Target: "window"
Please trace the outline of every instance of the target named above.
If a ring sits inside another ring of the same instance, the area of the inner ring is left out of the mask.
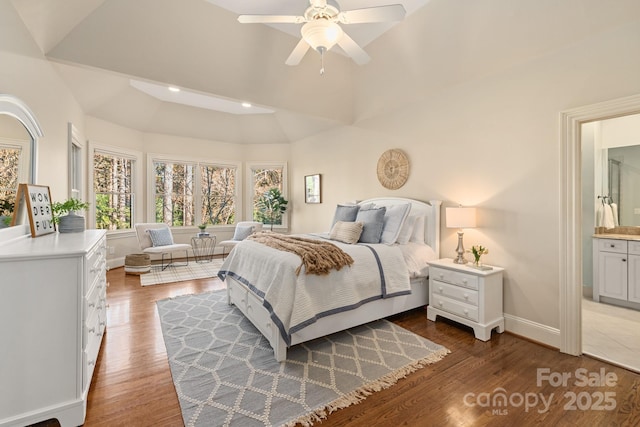
[[[154,192],[153,196],[154,222],[162,222],[172,226],[193,226],[203,223],[214,225],[222,225],[233,224],[237,218],[237,177],[238,165],[219,164],[215,162],[207,162],[161,159],[157,155],[152,157],[151,163],[153,172]]]
[[[268,224],[272,224],[276,226],[287,227],[287,216],[279,213],[273,219],[265,216],[259,209],[259,201],[262,195],[272,188],[278,189],[286,200],[287,197],[286,174],[286,163],[257,163],[248,165],[250,187],[250,195],[251,199],[249,205],[252,209],[250,215],[253,220]]]
[[[93,160],[93,183],[95,220],[96,228],[109,230],[128,229],[132,228],[134,210],[133,206],[134,190],[132,179],[135,165],[135,158],[126,155],[103,151],[95,149]]]
[[[237,167],[206,165],[200,166],[202,204],[201,205],[201,218],[199,223],[203,223],[215,225],[222,224],[233,224],[236,219],[236,177]]]
[[[68,125],[69,151],[69,197],[80,200],[83,198],[82,191],[83,185],[82,180],[83,160],[83,147],[78,134],[77,128],[70,122]]]

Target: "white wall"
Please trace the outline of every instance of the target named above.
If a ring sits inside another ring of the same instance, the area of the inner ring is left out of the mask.
[[[485,261],[505,267],[504,304],[508,329],[557,346],[559,342],[559,112],[579,106],[640,93],[640,57],[628,53],[640,51],[640,28],[637,2],[620,2],[614,10],[602,2],[580,2],[580,10],[554,2],[523,2],[483,1],[471,6],[468,2],[432,0],[420,13],[420,25],[401,27],[389,37],[367,47],[373,58],[390,57],[382,66],[361,67],[357,81],[358,124],[295,142],[292,155],[295,160],[294,191],[302,195],[302,177],[309,173],[323,173],[323,205],[296,205],[293,231],[325,230],[336,202],[382,195],[408,196],[421,199],[440,198],[449,204],[477,205],[481,215],[479,228],[465,233],[465,244],[481,243],[491,250]],[[408,183],[398,191],[385,191],[375,178],[376,161],[382,152],[392,147],[406,150],[412,164]],[[456,243],[455,232],[443,227],[442,256],[453,256]],[[429,23],[440,29],[450,24],[450,39],[429,28]],[[420,36],[421,43],[407,43],[407,39]]]
[[[54,201],[66,199],[68,195],[68,178],[67,174],[68,154],[67,122],[72,122],[78,129],[81,136],[84,132],[84,116],[80,107],[48,61],[46,61],[9,1],[0,1],[0,92],[16,96],[30,107],[40,124],[45,137],[39,140],[38,171],[38,184],[49,186]]]

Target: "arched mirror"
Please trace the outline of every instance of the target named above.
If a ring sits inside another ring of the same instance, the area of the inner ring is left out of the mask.
[[[30,109],[19,99],[11,95],[0,94],[0,241],[8,234],[14,235],[17,230],[8,230],[7,218],[12,215],[18,183],[37,183],[37,148],[38,138],[43,136],[40,126]],[[16,225],[24,227],[27,218],[19,218]]]

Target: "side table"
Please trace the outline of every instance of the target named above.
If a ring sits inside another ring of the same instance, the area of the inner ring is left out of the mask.
[[[191,244],[194,255],[195,261],[198,263],[202,263],[211,262],[213,258],[216,242],[216,235],[202,236],[198,235],[191,238]]]

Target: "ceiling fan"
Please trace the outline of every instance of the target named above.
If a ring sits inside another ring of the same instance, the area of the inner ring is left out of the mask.
[[[288,65],[298,65],[310,47],[319,52],[323,61],[324,53],[329,50],[336,44],[359,65],[366,64],[370,59],[369,55],[348,35],[344,32],[340,24],[355,24],[400,21],[404,18],[406,12],[402,4],[396,4],[342,11],[334,0],[309,0],[310,5],[301,16],[291,15],[240,15],[237,20],[241,23],[257,23],[274,24],[279,23],[302,24],[301,31],[302,38],[285,62]],[[325,73],[322,65],[320,72]]]

